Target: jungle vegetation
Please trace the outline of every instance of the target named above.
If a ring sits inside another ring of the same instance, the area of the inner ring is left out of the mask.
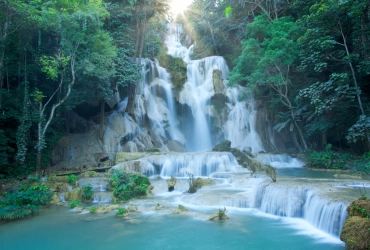
[[[140,79],[140,70],[136,59],[160,57],[165,49],[163,43],[168,21],[182,22],[193,42],[197,44],[192,55],[193,59],[218,54],[226,59],[231,70],[229,81],[230,86],[241,85],[254,92],[255,98],[267,104],[268,115],[272,120],[275,131],[293,137],[293,144],[285,147],[286,152],[308,152],[308,160],[321,166],[350,168],[357,164],[360,173],[370,173],[369,155],[370,139],[369,135],[370,125],[370,3],[366,0],[194,0],[185,14],[175,17],[171,15],[166,1],[152,0],[52,0],[48,1],[30,0],[0,0],[0,180],[27,175],[51,166],[50,153],[61,134],[79,129],[68,123],[70,111],[77,112],[88,105],[92,111],[88,115],[99,115],[102,132],[106,101],[119,86],[129,97],[135,90],[135,85]]]

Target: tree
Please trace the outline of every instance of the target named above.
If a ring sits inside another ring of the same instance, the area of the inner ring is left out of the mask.
[[[231,85],[240,84],[246,84],[247,88],[255,89],[261,87],[267,87],[273,90],[277,95],[281,103],[289,112],[290,117],[294,126],[289,129],[294,134],[294,127],[298,132],[299,137],[304,149],[308,149],[301,127],[299,123],[300,119],[297,111],[300,107],[294,101],[294,96],[291,92],[293,83],[290,75],[297,62],[299,51],[297,40],[303,30],[294,22],[289,19],[284,17],[276,19],[271,22],[265,15],[256,17],[253,23],[248,24],[246,31],[247,40],[243,41],[243,50],[242,54],[238,59],[235,67],[229,77]]]
[[[308,15],[303,18],[301,22],[307,30],[300,40],[301,46],[308,49],[303,49],[301,69],[314,71],[321,75],[322,81],[317,82],[302,90],[300,96],[309,98],[311,103],[315,108],[315,112],[318,114],[327,112],[339,105],[344,109],[343,101],[346,101],[351,106],[357,106],[357,116],[366,117],[367,113],[364,107],[361,92],[361,74],[369,70],[369,58],[368,54],[369,36],[369,23],[368,19],[369,11],[369,2],[361,0],[351,0],[347,1],[331,0],[325,0],[313,4]],[[364,126],[364,138],[370,150],[370,139],[367,126]],[[357,127],[365,124],[360,122],[353,125]],[[353,102],[357,100],[357,105]],[[364,119],[360,118],[359,121]]]
[[[45,142],[45,134],[55,114],[55,110],[65,102],[69,97],[76,80],[76,72],[79,71],[86,75],[95,76],[101,79],[107,79],[114,74],[114,66],[113,59],[115,56],[115,50],[111,43],[111,39],[108,33],[102,30],[104,20],[108,14],[101,1],[97,1],[88,3],[79,3],[78,1],[74,3],[50,3],[42,9],[39,21],[46,29],[52,29],[58,42],[58,49],[53,56],[43,55],[40,60],[42,67],[42,71],[52,80],[58,81],[58,84],[52,94],[48,97],[42,92],[36,89],[33,94],[34,101],[38,106],[38,113],[39,117],[38,122],[37,163],[36,172],[40,172],[42,150],[46,147]],[[48,112],[47,108],[50,103],[52,109]],[[55,101],[57,93],[61,96]],[[47,97],[46,101],[42,100]]]

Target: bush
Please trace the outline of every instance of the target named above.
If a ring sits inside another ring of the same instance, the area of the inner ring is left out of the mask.
[[[90,213],[95,213],[97,211],[97,207],[94,206],[90,208]]]
[[[33,214],[39,209],[45,205],[51,200],[52,194],[49,186],[39,185],[27,186],[23,185],[17,192],[7,193],[2,197],[0,197],[0,221],[20,219]]]
[[[111,178],[110,182],[112,186],[113,192],[113,197],[118,201],[127,201],[135,197],[142,196],[147,196],[147,191],[150,185],[149,179],[145,176],[141,174],[128,174],[121,170],[115,170]]]
[[[119,207],[121,208],[118,208],[118,211],[116,215],[119,216],[125,215],[126,214],[130,212],[126,209],[124,208]]]
[[[94,195],[93,186],[90,184],[83,186],[82,189],[82,197],[83,201],[91,201],[93,199]]]
[[[74,175],[75,174],[70,174],[67,179],[69,183],[74,185],[78,179],[78,176]]]
[[[70,208],[74,208],[78,206],[81,202],[81,200],[74,200],[70,201],[68,205]]]

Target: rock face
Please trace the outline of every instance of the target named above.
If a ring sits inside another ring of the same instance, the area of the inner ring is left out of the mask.
[[[223,132],[222,130],[223,126],[227,120],[229,110],[226,105],[227,101],[226,90],[222,76],[222,71],[218,69],[214,69],[212,73],[212,78],[214,90],[214,94],[210,100],[210,105],[211,111],[210,111],[212,130],[213,137],[218,141],[223,137]]]
[[[101,142],[98,138],[98,134],[97,130],[93,130],[89,132],[82,134],[68,134],[62,137],[57,144],[51,154],[52,164],[55,168],[63,170],[80,170],[87,169],[91,167],[97,167],[100,162],[101,158],[99,156],[103,151]]]
[[[370,199],[362,198],[354,201],[349,205],[347,209],[348,213],[348,217],[343,227],[340,235],[340,239],[346,243],[346,247],[350,250],[366,250],[370,249]]]

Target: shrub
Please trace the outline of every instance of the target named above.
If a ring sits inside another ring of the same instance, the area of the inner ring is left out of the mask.
[[[70,208],[74,208],[78,206],[81,202],[81,200],[71,200],[68,205]]]
[[[93,186],[90,184],[83,186],[82,189],[82,197],[83,201],[91,201],[93,199],[94,195]]]
[[[40,185],[36,185],[30,186],[23,185],[17,192],[5,193],[3,197],[0,197],[0,221],[20,219],[33,214],[39,209],[48,203],[51,199],[52,193],[49,186]]]
[[[120,209],[119,207],[116,215],[119,216],[129,213],[129,211],[127,209],[123,208],[120,207]]]
[[[95,213],[97,211],[97,207],[94,206],[90,208],[90,213]]]
[[[150,185],[149,179],[145,175],[139,174],[128,174],[121,170],[115,170],[111,178],[110,182],[112,186],[113,191],[113,195],[116,201],[127,201],[135,197],[142,196],[147,196],[147,191]]]
[[[78,176],[74,175],[75,174],[70,174],[67,179],[70,184],[75,184],[78,179]]]

